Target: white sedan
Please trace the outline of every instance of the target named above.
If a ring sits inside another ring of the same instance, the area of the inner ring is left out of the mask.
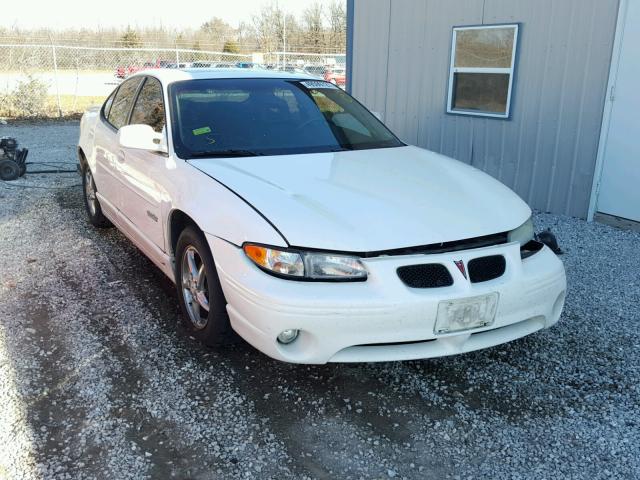
[[[228,342],[235,332],[260,351],[282,361],[304,363],[381,361],[427,358],[455,354],[498,345],[556,324],[565,301],[566,281],[563,265],[549,248],[535,240],[530,208],[512,191],[481,171],[442,155],[402,143],[375,116],[336,85],[303,75],[251,70],[164,70],[141,72],[124,81],[99,108],[88,111],[82,118],[78,152],[83,173],[84,195],[90,223],[98,227],[115,225],[175,283],[185,319],[194,336],[211,346]]]

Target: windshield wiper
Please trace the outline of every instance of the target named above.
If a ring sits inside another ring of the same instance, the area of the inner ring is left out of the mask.
[[[218,150],[202,152],[194,152],[189,155],[190,158],[206,158],[229,157],[247,157],[260,156],[264,154],[253,151],[244,149],[228,149],[226,150]]]

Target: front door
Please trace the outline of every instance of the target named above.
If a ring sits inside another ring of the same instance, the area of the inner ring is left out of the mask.
[[[119,202],[119,208],[124,216],[133,224],[145,241],[154,245],[160,250],[164,250],[164,228],[162,210],[162,202],[167,200],[167,193],[161,181],[167,178],[167,157],[161,153],[135,149],[123,149],[123,157],[118,165],[118,174],[121,184],[121,192]],[[146,77],[132,110],[129,124],[145,124],[151,126],[157,133],[164,132],[165,116],[162,88],[160,82],[152,77]]]
[[[622,40],[618,70],[613,92],[613,100],[608,132],[604,149],[603,166],[597,206],[598,211],[604,213],[640,222],[640,49],[640,27],[640,1],[630,1],[626,3],[627,9]]]

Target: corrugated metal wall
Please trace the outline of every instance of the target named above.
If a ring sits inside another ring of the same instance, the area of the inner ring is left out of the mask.
[[[352,93],[372,110],[382,112],[385,121],[404,141],[448,155],[481,168],[511,187],[534,208],[583,217],[587,214],[619,0],[353,0],[353,24]],[[452,26],[521,22],[515,82],[512,99],[512,117],[509,121],[446,114],[445,109]]]

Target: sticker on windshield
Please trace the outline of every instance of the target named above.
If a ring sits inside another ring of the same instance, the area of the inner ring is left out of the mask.
[[[207,127],[203,127],[192,130],[193,135],[198,136],[196,135],[201,135],[209,133],[211,133],[211,131],[210,127],[206,126]]]
[[[310,80],[308,81],[300,81],[300,84],[307,88],[308,89],[335,88],[333,89],[338,88],[338,87],[332,83],[323,81]]]

